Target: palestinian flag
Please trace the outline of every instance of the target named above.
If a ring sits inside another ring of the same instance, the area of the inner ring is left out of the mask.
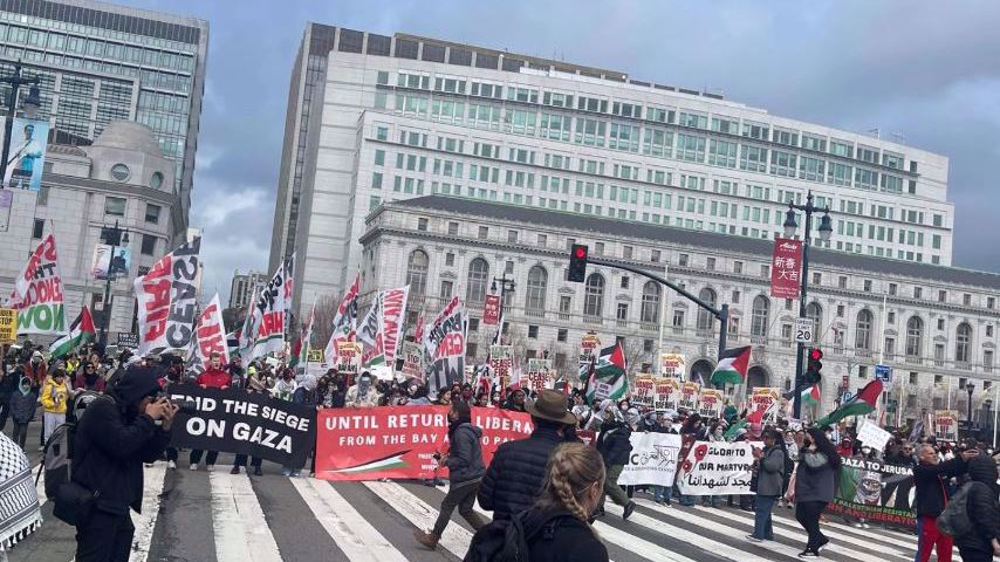
[[[816,426],[822,429],[831,426],[848,417],[865,415],[875,410],[877,405],[878,400],[883,390],[883,385],[881,381],[875,380],[870,382],[855,395],[845,402],[838,408],[822,419],[816,422]]]
[[[591,374],[587,384],[587,391],[586,398],[588,403],[593,404],[607,398],[618,401],[628,394],[627,369],[627,362],[622,341],[620,340],[613,346],[602,349],[593,366]]]
[[[311,309],[308,319],[301,329],[300,337],[293,346],[291,356],[289,362],[289,367],[293,369],[301,365],[304,369],[308,362],[308,356],[311,346],[311,340],[315,315],[315,302]]]
[[[49,349],[51,355],[50,360],[59,359],[68,355],[83,345],[92,342],[96,339],[96,331],[91,313],[88,307],[84,306],[78,316],[71,325],[69,333],[53,342],[50,346]]]
[[[711,381],[713,385],[720,387],[730,384],[736,385],[743,384],[746,380],[751,353],[751,346],[742,347],[726,350],[721,354],[716,368],[711,377]]]
[[[820,385],[816,383],[802,391],[800,395],[801,403],[805,406],[818,407],[822,402]]]

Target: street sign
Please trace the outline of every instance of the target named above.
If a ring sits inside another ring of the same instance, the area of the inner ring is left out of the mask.
[[[0,308],[0,345],[11,344],[15,343],[17,338],[17,331],[18,311],[14,309]]]
[[[814,321],[810,318],[797,318],[795,326],[795,338],[796,342],[808,344],[814,342]]]
[[[892,368],[887,365],[875,365],[875,379],[881,381],[885,384],[892,383]]]

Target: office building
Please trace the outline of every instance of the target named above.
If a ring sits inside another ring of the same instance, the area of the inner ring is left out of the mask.
[[[322,295],[340,295],[360,266],[363,217],[382,202],[438,194],[615,219],[631,226],[663,226],[763,240],[780,233],[787,201],[803,202],[809,191],[834,213],[830,250],[875,258],[946,266],[952,264],[953,206],[947,199],[948,158],[897,142],[786,118],[712,94],[633,78],[625,73],[401,34],[386,36],[310,23],[306,30],[292,74],[270,261],[272,269],[294,250],[297,254],[296,309]]]
[[[179,205],[173,205],[173,224],[179,234],[187,227],[204,85],[208,39],[208,23],[202,20],[85,0],[0,0],[0,74],[9,74],[15,61],[23,61],[26,75],[40,75],[42,104],[38,118],[50,120],[58,139],[76,138],[83,143],[96,139],[111,121],[130,120],[149,126],[162,153],[174,164],[172,191],[179,199]],[[0,95],[7,96],[6,86],[0,86]]]
[[[268,280],[266,273],[249,271],[246,273],[241,273],[237,269],[233,274],[229,299],[228,308],[232,309],[243,310],[249,305],[255,289],[264,285]]]
[[[497,328],[483,325],[483,304],[495,278],[505,275],[516,283],[505,299],[506,338],[519,361],[547,353],[557,370],[571,377],[577,372],[581,341],[586,333],[594,330],[605,346],[624,336],[626,352],[636,371],[655,372],[660,352],[684,354],[688,378],[709,380],[718,358],[719,321],[689,300],[641,276],[619,269],[588,264],[584,284],[565,281],[571,245],[588,244],[591,255],[666,277],[713,306],[729,305],[728,347],[753,346],[747,385],[791,389],[795,365],[793,328],[798,314],[798,302],[770,297],[772,241],[493,202],[472,198],[436,195],[384,203],[367,217],[362,244],[363,299],[369,302],[374,290],[410,285],[406,328],[411,335],[418,315],[431,320],[455,294],[463,299],[469,311],[467,354],[474,361],[484,361]],[[991,425],[997,383],[996,353],[1000,320],[1000,275],[819,248],[812,249],[807,317],[814,321],[817,346],[825,352],[822,383],[823,412],[828,412],[844,391],[854,391],[873,379],[875,364],[891,365],[893,382],[887,384],[888,405],[898,405],[900,419],[920,418],[921,411],[956,409],[965,420],[970,387],[973,392],[973,418]]]

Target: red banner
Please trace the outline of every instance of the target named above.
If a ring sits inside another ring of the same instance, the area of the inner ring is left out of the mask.
[[[487,296],[484,304],[483,323],[485,325],[497,325],[499,322],[501,301],[499,295],[492,294]]]
[[[776,298],[797,299],[800,293],[801,279],[801,266],[803,250],[802,242],[798,240],[779,238],[775,240],[771,271],[771,295]]]
[[[438,463],[432,458],[435,453],[445,453],[449,446],[447,436],[449,407],[444,406],[402,406],[365,409],[325,409],[318,412],[316,460],[316,478],[334,481],[358,481],[387,479],[428,479],[433,477]],[[527,438],[534,429],[529,414],[492,408],[477,407],[472,409],[473,424],[483,429],[482,448],[485,462],[488,466],[498,447],[506,441]],[[438,476],[445,476],[448,470],[442,467],[438,472]]]

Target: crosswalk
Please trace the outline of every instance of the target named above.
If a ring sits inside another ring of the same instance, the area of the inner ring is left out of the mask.
[[[265,476],[230,475],[220,462],[215,473],[168,470],[159,463],[147,469],[142,514],[132,516],[136,529],[131,562],[245,562],[344,560],[381,562],[461,560],[471,540],[473,530],[455,513],[435,552],[422,548],[413,539],[414,530],[432,528],[448,486],[434,488],[412,482],[331,483],[309,478],[279,477],[277,467],[265,467]],[[639,493],[636,499],[638,507],[628,522],[621,519],[622,509],[608,502],[606,515],[593,526],[615,562],[650,560],[668,562],[762,562],[795,560],[806,539],[791,510],[776,507],[774,525],[775,542],[751,543],[743,538],[753,528],[753,514],[730,508],[660,506]],[[843,562],[903,562],[914,559],[915,536],[877,528],[857,529],[834,520],[823,523],[824,532],[831,540],[822,557]],[[8,554],[11,562],[70,562],[74,551],[73,530],[51,516],[51,504],[42,505],[46,518],[43,528]]]

